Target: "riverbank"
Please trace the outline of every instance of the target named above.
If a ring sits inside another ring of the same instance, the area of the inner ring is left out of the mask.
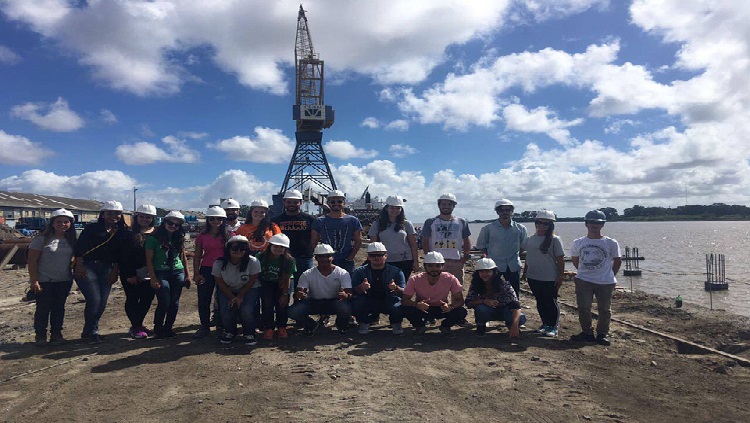
[[[213,337],[194,341],[191,336],[198,324],[195,288],[184,291],[176,328],[179,336],[168,340],[131,340],[127,338],[123,291],[116,286],[101,325],[106,342],[94,346],[75,340],[60,347],[38,348],[31,345],[33,305],[18,302],[29,274],[22,270],[0,271],[0,396],[3,400],[3,421],[190,421],[208,419],[219,421],[401,421],[465,421],[471,419],[510,421],[682,422],[688,415],[692,421],[734,422],[747,420],[750,408],[741,398],[750,397],[750,369],[729,358],[678,347],[677,342],[615,322],[612,326],[612,347],[575,343],[566,339],[579,330],[574,310],[563,307],[559,339],[546,338],[529,331],[540,324],[532,296],[522,298],[529,321],[519,342],[510,343],[505,328],[490,330],[485,338],[474,337],[473,328],[458,328],[453,339],[446,339],[433,327],[424,338],[415,338],[407,322],[405,335],[396,338],[381,324],[367,336],[353,334],[347,339],[327,328],[310,340],[292,330],[290,339],[262,342],[252,350],[238,343],[223,349]],[[617,292],[613,302],[613,317],[749,358],[750,326],[749,319],[690,305],[676,310],[672,300],[642,293]],[[83,304],[78,293],[68,297],[65,335],[74,340],[82,327]],[[566,283],[560,293],[563,302],[575,304],[572,284]]]

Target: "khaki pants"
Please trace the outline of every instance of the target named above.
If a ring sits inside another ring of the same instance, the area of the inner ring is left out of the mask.
[[[594,295],[596,298],[598,315],[596,332],[598,336],[608,335],[610,326],[611,316],[611,300],[616,284],[599,284],[585,281],[575,277],[575,288],[578,311],[579,322],[583,332],[593,334],[592,319],[591,311]]]
[[[445,260],[445,263],[443,267],[443,271],[453,274],[459,281],[463,286],[464,282],[464,264],[459,260]]]

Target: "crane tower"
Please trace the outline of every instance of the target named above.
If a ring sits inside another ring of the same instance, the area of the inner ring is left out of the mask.
[[[283,195],[287,190],[294,189],[303,190],[311,188],[324,191],[336,190],[336,185],[322,146],[322,129],[331,127],[334,121],[334,111],[332,107],[324,104],[324,61],[315,53],[304,9],[301,4],[298,14],[295,48],[296,88],[296,101],[293,107],[293,118],[296,122],[296,146],[280,191],[274,198],[274,208],[277,213],[283,210]]]

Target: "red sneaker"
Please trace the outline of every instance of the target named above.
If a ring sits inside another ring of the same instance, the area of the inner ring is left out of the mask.
[[[274,330],[272,329],[266,329],[263,333],[262,339],[265,340],[273,340],[274,334]]]
[[[282,339],[287,339],[288,337],[287,328],[285,327],[279,327],[277,331],[277,338]]]

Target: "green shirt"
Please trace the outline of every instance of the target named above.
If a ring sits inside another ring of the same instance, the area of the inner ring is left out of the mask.
[[[266,263],[263,260],[264,253],[260,252],[256,257],[261,262],[261,272],[259,276],[259,282],[262,284],[277,284],[281,273],[282,263],[284,256],[279,256],[278,258],[271,260]],[[296,265],[293,259],[288,261],[285,266],[286,267],[285,271],[291,276],[296,270]]]
[[[153,262],[154,271],[166,270],[170,269],[168,262],[167,264],[168,254],[168,250],[165,250],[159,243],[156,237],[152,235],[147,238],[145,245],[145,249],[154,251]],[[174,263],[174,270],[180,270],[185,268],[180,257],[176,255]]]

